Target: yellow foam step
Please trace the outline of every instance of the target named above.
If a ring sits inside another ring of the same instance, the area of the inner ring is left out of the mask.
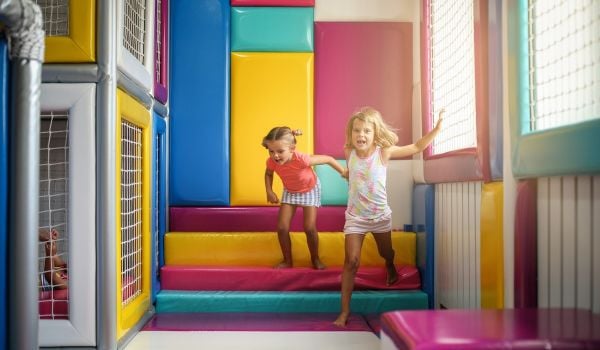
[[[165,264],[170,265],[238,266],[272,266],[281,261],[282,257],[276,232],[171,232],[165,235]],[[319,248],[321,261],[328,266],[343,266],[344,258],[344,234],[340,232],[319,232]],[[392,232],[392,245],[395,251],[395,264],[400,265],[407,265],[414,266],[416,259],[416,234],[409,232]],[[293,258],[295,267],[311,267],[309,253],[306,241],[306,235],[302,232],[291,232]],[[362,249],[361,266],[383,266],[384,262],[378,253],[373,235],[369,234],[365,238]]]

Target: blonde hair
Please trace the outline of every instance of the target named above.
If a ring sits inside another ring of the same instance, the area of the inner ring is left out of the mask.
[[[262,147],[268,148],[268,143],[272,141],[284,140],[288,142],[290,145],[295,146],[296,144],[296,140],[295,136],[299,136],[302,135],[302,131],[299,129],[293,130],[285,125],[281,127],[275,127],[271,129],[267,135],[263,138],[262,143]]]
[[[360,120],[366,123],[371,123],[374,128],[374,143],[383,148],[389,147],[396,144],[398,141],[398,137],[392,127],[385,123],[379,111],[369,106],[366,106],[361,108],[351,116],[347,123],[345,148],[352,148],[352,136],[353,122],[356,120]]]

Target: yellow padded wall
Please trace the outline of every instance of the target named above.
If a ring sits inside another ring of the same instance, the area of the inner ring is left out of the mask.
[[[68,0],[68,35],[64,36],[56,36],[46,33],[45,44],[46,44],[45,59],[45,63],[64,63],[95,62],[95,58],[96,0]],[[48,25],[56,18],[45,18],[45,28],[51,28],[57,24]]]
[[[273,266],[281,261],[282,257],[276,233],[263,232],[171,232],[165,235],[165,249],[166,265],[237,266]],[[343,232],[319,232],[319,245],[320,257],[323,263],[331,267],[344,265],[344,244],[345,238]],[[396,264],[416,266],[416,234],[411,232],[392,232],[392,245],[396,253],[394,260]],[[304,232],[291,232],[294,267],[311,267],[311,262]],[[373,235],[369,234],[365,238],[361,255],[361,266],[384,266],[384,260],[379,256]]]
[[[264,173],[268,152],[261,144],[263,138],[274,126],[288,126],[294,129],[302,129],[304,135],[297,137],[297,150],[304,153],[313,153],[313,53],[239,53],[231,53],[231,177],[230,206],[258,206],[267,205],[264,181]],[[275,176],[273,189],[281,197],[282,187],[280,179]]]
[[[487,308],[498,309],[504,307],[504,276],[503,269],[504,265],[503,246],[503,182],[491,182],[483,185],[481,196],[481,271],[481,308]]]

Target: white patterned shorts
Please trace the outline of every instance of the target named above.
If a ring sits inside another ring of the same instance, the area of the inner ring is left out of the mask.
[[[307,192],[300,193],[288,192],[284,187],[281,203],[300,206],[306,206],[321,207],[321,185],[318,177],[315,186],[311,190]]]
[[[390,232],[392,229],[392,222],[391,215],[387,215],[382,218],[374,220],[365,219],[363,218],[346,213],[345,217],[344,234],[365,234],[369,232],[374,233],[381,233]]]

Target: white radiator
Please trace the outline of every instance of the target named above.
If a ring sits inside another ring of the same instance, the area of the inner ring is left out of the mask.
[[[542,178],[538,179],[538,307],[580,308],[592,310],[596,313],[600,313],[600,176],[574,176]]]
[[[459,183],[447,183],[435,185],[435,269],[436,273],[435,290],[435,308],[479,308],[481,303],[480,288],[480,230],[481,182],[461,182]]]

